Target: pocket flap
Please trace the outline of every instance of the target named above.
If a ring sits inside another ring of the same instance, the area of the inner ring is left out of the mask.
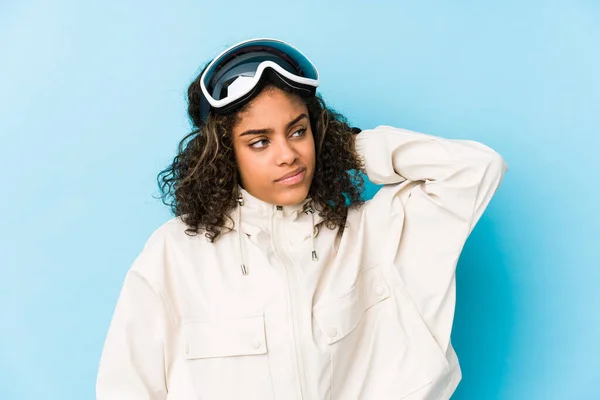
[[[383,276],[377,267],[375,267],[361,272],[356,284],[349,293],[341,297],[327,300],[323,303],[317,304],[313,310],[313,316],[324,330],[326,340],[328,344],[333,344],[346,336],[357,327],[365,311],[380,302],[390,297],[390,290]]]
[[[185,358],[190,359],[265,354],[267,353],[264,319],[263,315],[250,316],[232,319],[223,319],[207,321],[201,321],[193,320],[184,322],[183,328],[186,345],[185,350]]]

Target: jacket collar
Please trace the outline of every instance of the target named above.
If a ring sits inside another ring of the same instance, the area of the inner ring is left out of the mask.
[[[276,215],[281,218],[291,221],[293,229],[291,233],[295,233],[301,236],[306,235],[312,242],[312,261],[318,261],[318,257],[315,246],[315,238],[318,233],[318,224],[323,221],[317,209],[315,209],[310,198],[307,198],[298,204],[290,206],[279,206],[267,203],[253,196],[245,190],[240,187],[239,192],[238,205],[230,216],[231,220],[229,222],[233,223],[230,227],[236,234],[238,241],[238,248],[241,271],[243,275],[248,275],[249,270],[245,263],[244,247],[242,237],[245,233],[252,241],[259,241],[261,236],[270,231],[272,219]]]
[[[300,221],[305,221],[305,217],[311,220],[310,210],[314,215],[314,227],[324,220],[319,214],[318,210],[313,204],[312,199],[308,197],[297,205],[280,206],[268,203],[252,195],[244,189],[240,188],[241,203],[236,208],[232,214],[233,221],[237,221],[238,213],[240,213],[242,231],[250,235],[256,234],[259,230],[266,231],[270,231],[270,217],[277,213],[281,213],[282,217],[293,222]],[[235,224],[231,227],[237,231]]]

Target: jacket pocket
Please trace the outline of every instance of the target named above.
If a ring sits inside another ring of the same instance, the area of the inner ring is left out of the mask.
[[[382,275],[376,267],[362,271],[356,283],[348,293],[338,298],[330,299],[317,305],[313,310],[313,316],[325,334],[325,340],[330,345],[336,343],[344,338],[359,326],[365,312],[378,303],[390,297],[390,290]]]
[[[244,317],[212,320],[188,320],[183,323],[183,330],[185,347],[184,354],[197,394],[199,398],[237,399],[241,398],[252,399],[273,399],[273,393],[265,330],[264,315],[253,315]]]
[[[437,399],[442,392],[446,383],[447,365],[434,340],[422,330],[420,318],[404,302],[397,291],[391,288],[378,266],[361,271],[354,287],[343,296],[320,302],[313,310],[313,315],[329,351],[331,359],[331,400],[374,399]]]

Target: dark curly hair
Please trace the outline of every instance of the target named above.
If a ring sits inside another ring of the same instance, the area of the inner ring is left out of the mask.
[[[188,114],[194,129],[179,142],[177,154],[170,165],[157,175],[161,201],[171,208],[172,213],[187,225],[186,234],[195,235],[202,231],[212,243],[233,224],[230,213],[237,205],[237,198],[240,179],[232,143],[232,129],[249,103],[228,115],[220,115],[210,112],[205,124],[200,117],[200,100],[201,96],[200,75],[188,87]],[[348,209],[353,206],[361,206],[364,202],[362,195],[364,189],[363,166],[360,159],[354,150],[354,139],[353,130],[344,116],[327,107],[322,97],[318,94],[308,97],[301,96],[275,78],[270,72],[261,79],[259,93],[266,89],[277,88],[299,97],[306,104],[315,141],[316,166],[312,183],[308,195],[314,202],[327,227],[331,229],[339,228],[340,236],[346,225]]]

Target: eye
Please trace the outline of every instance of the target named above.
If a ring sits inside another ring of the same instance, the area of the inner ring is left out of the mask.
[[[296,131],[292,134],[292,137],[304,137],[306,134],[307,129],[305,128],[303,128]]]
[[[250,146],[251,147],[255,149],[260,149],[266,147],[266,145],[270,142],[266,139],[260,139],[255,142],[251,143]]]

